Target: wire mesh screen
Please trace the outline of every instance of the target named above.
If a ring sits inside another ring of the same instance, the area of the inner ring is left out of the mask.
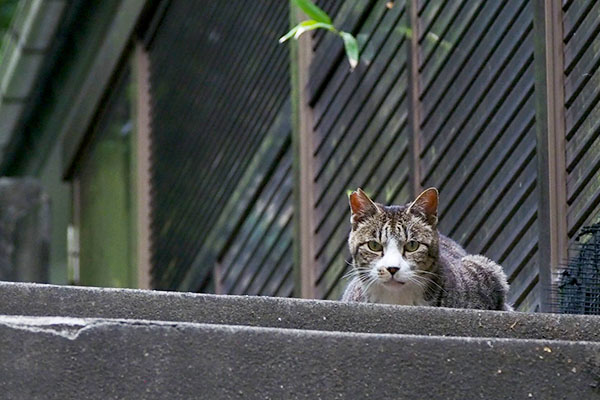
[[[558,312],[573,314],[600,314],[600,224],[583,227],[573,247],[576,255],[560,273],[557,285]]]
[[[289,28],[288,1],[253,1],[251,6],[241,0],[232,2],[171,0],[160,21],[149,46],[151,64],[153,213],[152,218],[152,266],[153,284],[155,288],[211,291],[212,273],[223,242],[232,234],[225,227],[240,225],[236,218],[244,218],[253,204],[244,204],[248,199],[259,198],[253,191],[240,192],[244,175],[251,174],[250,168],[268,169],[266,156],[252,164],[260,147],[265,154],[280,153],[280,144],[270,149],[268,143],[282,143],[290,136],[291,127],[277,121],[289,119],[289,105],[286,109],[290,91],[289,64],[289,48],[279,45],[278,38]],[[291,185],[281,189],[291,192]],[[262,180],[262,176],[247,181]]]

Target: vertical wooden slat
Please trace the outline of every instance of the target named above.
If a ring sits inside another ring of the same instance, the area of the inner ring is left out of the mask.
[[[536,99],[538,151],[538,169],[540,248],[539,256],[541,292],[541,311],[553,311],[552,306],[555,303],[551,289],[552,279],[557,267],[566,261],[568,241],[567,232],[566,173],[565,150],[565,126],[563,38],[562,10],[560,2],[553,0],[535,0],[534,14],[536,78]]]
[[[68,270],[68,280],[69,284],[80,285],[80,245],[79,234],[81,223],[81,193],[79,179],[78,177],[74,177],[72,181],[72,191],[71,208],[72,212],[71,217],[71,222],[69,225],[67,234],[68,236],[67,242],[68,264],[67,266]]]
[[[410,98],[409,107],[409,119],[411,131],[410,139],[411,167],[411,184],[413,198],[422,191],[420,162],[421,142],[420,143],[421,134],[420,124],[421,118],[420,88],[419,69],[419,28],[418,7],[417,0],[410,0],[406,2],[409,9],[409,19],[411,36],[410,39],[410,46],[407,46],[410,72],[409,87]]]
[[[313,148],[313,111],[308,103],[309,97],[307,86],[309,78],[309,68],[312,57],[312,35],[303,35],[297,43],[291,45],[297,62],[292,62],[296,69],[293,73],[294,81],[294,90],[293,97],[296,104],[294,108],[295,118],[295,126],[293,138],[294,144],[295,191],[296,221],[296,231],[299,236],[299,246],[296,252],[299,266],[299,294],[302,298],[315,298],[315,288],[314,223],[314,178],[313,169],[314,165]],[[294,3],[290,2],[292,21],[299,21],[306,18],[297,8]]]
[[[217,262],[216,262],[213,268],[214,291],[215,294],[226,294],[223,287],[222,280],[223,274],[222,267],[221,263]]]
[[[150,278],[151,274],[150,255],[151,246],[150,237],[151,208],[151,197],[150,190],[151,186],[150,167],[150,132],[151,128],[150,121],[151,116],[150,95],[150,69],[148,53],[142,44],[137,43],[134,56],[137,94],[136,103],[136,115],[135,154],[135,190],[137,199],[136,206],[136,233],[137,243],[136,247],[137,269],[137,287],[144,289],[150,289]]]

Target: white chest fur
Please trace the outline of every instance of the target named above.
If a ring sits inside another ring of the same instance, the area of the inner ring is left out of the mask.
[[[419,287],[409,283],[401,287],[394,287],[390,288],[377,284],[373,285],[369,288],[368,297],[370,302],[378,303],[402,305],[406,305],[427,306],[428,304],[423,295],[423,290]]]

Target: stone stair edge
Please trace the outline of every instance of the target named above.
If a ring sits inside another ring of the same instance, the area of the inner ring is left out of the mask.
[[[326,331],[309,329],[281,328],[257,326],[168,321],[110,318],[49,317],[39,316],[7,315],[0,315],[0,327],[27,331],[32,333],[49,334],[58,334],[67,327],[75,328],[81,330],[97,329],[102,327],[149,328],[184,329],[230,333],[244,333],[271,334],[287,336],[301,336],[311,338],[330,337],[365,339],[379,338],[384,339],[401,339],[422,340],[435,342],[444,341],[459,343],[514,343],[543,346],[539,350],[546,352],[552,352],[551,346],[579,345],[591,346],[600,352],[600,343],[592,341],[583,341],[519,338],[451,336],[368,332]]]
[[[275,298],[255,296],[237,296],[143,290],[5,282],[0,282],[0,314],[15,315],[33,315],[177,321],[233,325],[266,326],[277,328],[292,328],[317,330],[416,334],[420,333],[441,336],[509,337],[536,338],[555,340],[580,340],[600,342],[600,318],[596,316],[509,312],[353,303],[325,300]],[[115,294],[101,301],[106,293]]]
[[[332,307],[349,307],[366,310],[377,309],[385,310],[424,311],[442,314],[455,315],[464,314],[480,316],[485,315],[521,315],[534,316],[538,318],[544,318],[548,317],[564,319],[596,319],[600,324],[600,316],[592,315],[563,314],[551,313],[530,313],[469,309],[415,306],[404,306],[374,303],[343,302],[335,300],[296,298],[244,295],[219,295],[215,294],[157,290],[102,287],[37,283],[0,281],[0,295],[4,288],[24,288],[30,290],[51,289],[74,293],[79,292],[89,294],[102,294],[106,293],[147,296],[157,298],[177,298],[229,302],[278,303],[284,305],[320,305]]]

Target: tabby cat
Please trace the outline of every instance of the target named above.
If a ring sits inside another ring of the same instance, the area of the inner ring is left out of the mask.
[[[437,231],[438,190],[433,187],[424,191],[411,203],[401,206],[386,206],[374,202],[360,189],[350,194],[351,220],[352,228],[348,239],[352,260],[351,279],[341,301],[350,301],[410,305],[499,310],[513,310],[506,301],[508,286],[505,274],[498,264],[481,255],[468,255],[460,245]]]

